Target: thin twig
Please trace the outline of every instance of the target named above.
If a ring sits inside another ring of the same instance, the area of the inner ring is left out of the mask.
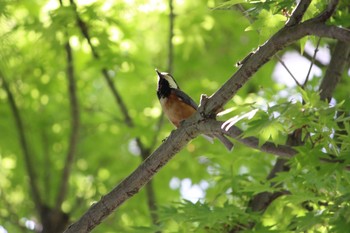
[[[174,36],[174,21],[175,17],[174,13],[173,0],[169,0],[169,25],[168,48],[168,64],[167,71],[172,74],[173,70],[173,44],[172,40]],[[152,180],[145,186],[148,202],[147,202],[151,215],[152,223],[155,225],[159,224],[159,217],[157,213],[157,207],[156,202],[155,193]],[[156,126],[156,132],[150,145],[148,148],[145,148],[143,144],[139,138],[136,138],[137,145],[140,149],[142,159],[145,160],[148,156],[151,150],[156,144],[159,134],[159,133],[164,121],[164,116],[163,111],[159,117],[158,122]]]
[[[173,0],[169,0],[169,26],[168,45],[168,63],[167,70],[169,73],[173,73],[174,59],[173,51],[174,51],[173,41],[174,33],[174,26],[175,16],[174,11]],[[150,145],[150,148],[154,148],[157,142],[160,130],[162,128],[164,120],[164,114],[162,111],[159,117],[156,127],[156,132]]]
[[[277,53],[275,56],[277,59],[286,70],[290,75],[297,85],[297,86],[302,87],[302,86],[291,72],[284,62],[279,56]]]
[[[164,113],[162,112],[158,119],[158,121],[156,125],[155,133],[151,142],[149,148],[154,148],[158,141],[159,133],[163,125],[164,121]]]
[[[168,46],[168,65],[167,69],[169,73],[173,73],[173,42],[172,42],[174,35],[174,21],[175,17],[173,4],[173,0],[169,0],[169,27]]]
[[[310,20],[313,22],[324,22],[328,20],[333,14],[334,13],[339,2],[339,0],[330,0],[327,6],[326,10],[325,10],[322,12],[316,17]]]
[[[108,72],[106,68],[102,68],[101,71],[106,82],[113,95],[116,102],[119,107],[124,118],[124,122],[130,127],[134,127],[134,123],[128,112],[128,110],[113,81],[112,78]],[[87,41],[91,50],[94,59],[98,60],[101,58],[100,57],[97,51],[93,45],[91,41],[91,38],[89,33],[87,24],[82,20],[78,13],[74,0],[70,0],[70,3],[73,7],[78,26],[81,31],[81,32]]]
[[[159,217],[157,213],[157,210],[156,199],[152,180],[151,180],[145,185],[147,199],[147,203],[150,213],[153,225],[154,224],[155,225],[159,224]],[[144,147],[140,139],[141,138],[136,138],[136,142],[138,147],[139,147],[142,160],[142,161],[146,160],[149,154],[150,154],[150,150]]]
[[[25,131],[22,119],[18,108],[16,104],[15,99],[5,78],[2,72],[0,70],[0,79],[2,82],[3,87],[7,95],[9,103],[15,122],[19,138],[20,147],[22,151],[24,157],[24,161],[29,178],[29,188],[31,191],[34,203],[39,214],[42,207],[42,202],[41,197],[38,186],[37,179],[37,175],[35,171],[32,159],[32,156],[30,152],[26,136],[25,135]]]
[[[320,60],[315,57],[314,64],[319,67],[322,68],[326,66],[328,65],[326,64],[324,64],[323,61]],[[309,53],[308,54],[305,50],[303,54],[302,55],[302,56],[309,60],[312,60],[313,55],[312,57]],[[290,47],[300,53],[300,47],[295,43],[290,46]]]
[[[65,49],[67,57],[67,72],[66,70],[68,85],[68,90],[70,106],[71,122],[71,132],[69,140],[69,144],[64,167],[62,174],[61,182],[58,190],[58,194],[55,209],[59,210],[67,194],[68,182],[72,167],[77,146],[79,133],[80,123],[80,117],[78,100],[76,86],[73,59],[72,48],[71,48],[68,35],[66,35],[67,41],[65,45]]]
[[[44,199],[46,200],[50,200],[51,196],[51,190],[52,190],[50,186],[51,182],[51,172],[52,168],[51,167],[51,163],[49,149],[49,145],[48,137],[46,133],[46,128],[43,128],[41,132],[42,143],[43,147],[43,160],[44,164],[43,168],[44,172],[43,182],[45,191],[44,196],[45,194]]]
[[[248,20],[250,23],[251,25],[254,21],[254,20],[245,9],[242,5],[243,4],[236,4],[235,6],[234,4],[234,9],[235,9],[242,13],[247,20],[248,18]]]
[[[320,36],[317,42],[317,45],[316,45],[312,59],[310,65],[306,78],[303,85],[302,86],[303,90],[305,87],[305,86],[307,83],[309,79],[312,68],[313,67],[316,55],[319,50],[320,40],[321,42],[321,38]]]

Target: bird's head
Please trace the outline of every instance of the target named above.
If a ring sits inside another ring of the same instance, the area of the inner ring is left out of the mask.
[[[157,69],[155,70],[158,76],[158,90],[164,88],[180,89],[178,85],[174,79],[171,74],[164,72],[159,72]]]

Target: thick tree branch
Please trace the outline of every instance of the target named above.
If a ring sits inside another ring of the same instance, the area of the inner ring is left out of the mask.
[[[311,3],[311,0],[300,0],[300,1],[297,6],[292,13],[291,17],[289,19],[285,25],[285,26],[290,27],[288,26],[293,26],[300,23],[301,22],[304,15],[306,11]]]
[[[140,188],[150,181],[153,176],[178,152],[192,139],[197,136],[197,130],[194,124],[190,125],[185,123],[175,131],[173,131],[166,141],[157,149],[133,172],[114,189],[106,195],[102,197],[100,201],[91,206],[87,212],[75,223],[68,228],[64,233],[85,233],[90,231],[100,223],[105,218],[115,210],[119,206],[138,192]]]
[[[29,188],[31,192],[35,206],[37,211],[41,211],[43,205],[37,182],[37,175],[34,168],[34,164],[32,160],[32,156],[29,149],[27,139],[25,135],[25,131],[22,119],[18,108],[16,104],[15,99],[5,78],[2,72],[0,70],[0,80],[7,95],[9,103],[15,122],[19,138],[20,147],[22,151],[24,158],[24,164],[25,164],[29,179]]]
[[[238,71],[208,100],[203,111],[195,114],[183,123],[182,126],[172,133],[166,141],[154,152],[129,176],[114,189],[93,206],[75,223],[64,232],[89,232],[113,211],[129,198],[138,192],[140,188],[150,181],[156,172],[161,168],[179,151],[187,144],[187,142],[197,136],[199,132],[198,123],[208,116],[210,116],[223,106],[248,80],[251,76],[277,52],[292,43],[307,35],[314,35],[323,37],[334,38],[344,41],[350,40],[350,31],[334,26],[328,26],[320,22],[315,22],[309,20],[299,24],[282,29],[273,36],[251,56],[250,56]],[[286,148],[286,152],[282,155],[289,157],[290,150]]]
[[[278,197],[282,195],[288,194],[288,192],[285,193],[281,192],[276,192],[272,193],[268,192],[263,192],[254,196],[249,203],[249,206],[252,211],[264,212],[271,203]],[[276,176],[277,173],[283,171],[287,171],[290,169],[286,162],[287,160],[279,158],[276,163],[274,167],[271,171],[267,179],[270,179]],[[292,146],[296,146],[304,144],[301,139],[301,129],[297,129],[292,134],[288,135],[287,145]],[[315,51],[309,71],[305,80],[303,87],[305,86],[307,82],[309,77],[309,73],[313,64],[320,40],[319,38],[318,44]],[[229,232],[231,233],[238,232],[242,230],[242,229],[235,227]],[[336,5],[330,8],[328,7],[326,11],[331,11],[331,13],[326,20],[330,17]],[[251,229],[255,224],[255,222],[251,222],[247,227]],[[320,14],[323,15],[328,15],[326,14]],[[300,5],[302,1],[298,4]],[[336,0],[332,2],[337,2]],[[332,5],[332,3],[329,4]],[[300,20],[301,22],[301,17]],[[273,185],[275,184],[270,184]]]
[[[124,122],[130,127],[134,127],[134,123],[128,112],[128,110],[113,81],[106,68],[102,68],[102,70],[101,71],[109,88],[111,91],[117,104],[119,107],[124,118]],[[74,9],[74,11],[76,18],[77,24],[81,31],[81,32],[87,41],[90,47],[94,59],[98,60],[101,58],[100,57],[97,51],[93,45],[91,41],[91,38],[89,33],[87,24],[82,20],[78,13],[74,0],[70,0],[70,2]]]
[[[58,190],[58,194],[56,202],[56,209],[59,210],[67,194],[68,182],[73,163],[77,145],[78,141],[80,122],[80,117],[78,100],[76,88],[76,84],[74,74],[74,70],[72,50],[68,40],[65,45],[65,49],[67,57],[67,70],[68,90],[70,106],[71,122],[71,130],[65,164],[62,174],[61,182]]]
[[[319,88],[320,93],[320,97],[322,100],[326,100],[330,101],[337,83],[338,84],[345,69],[348,66],[349,62],[348,57],[349,59],[350,49],[350,44],[349,42],[345,42],[339,41],[336,45],[334,51],[333,51],[331,60],[321,84]]]
[[[173,42],[172,42],[174,35],[174,23],[175,17],[173,4],[173,0],[169,0],[169,24],[168,47],[168,58],[167,71],[172,74],[173,70]],[[156,200],[153,184],[152,179],[145,185],[147,200],[147,204],[150,211],[152,222],[155,225],[159,224],[159,218],[157,213],[157,209]],[[163,111],[160,116],[156,127],[157,129],[152,141],[148,148],[145,148],[140,138],[136,138],[137,145],[140,149],[141,157],[143,161],[147,158],[149,154],[151,149],[155,146],[159,133],[159,131],[163,123],[164,117]]]
[[[227,130],[223,129],[222,126],[223,122],[219,122],[212,119],[200,120],[199,121],[195,118],[191,118],[183,123],[181,127],[171,133],[171,134],[163,144],[155,151],[130,175],[108,194],[102,197],[100,201],[90,207],[88,211],[75,223],[68,228],[64,233],[72,233],[89,232],[101,222],[105,218],[123,203],[137,193],[141,187],[151,180],[154,175],[179,151],[192,139],[196,137],[200,133],[209,133],[221,132],[233,137],[239,141],[253,148],[259,149],[264,152],[270,153],[284,157],[291,157],[297,153],[292,147],[282,145],[276,146],[272,143],[266,143],[260,147],[258,147],[258,139],[251,137],[241,139],[242,131],[234,126]],[[342,162],[334,160],[328,162]],[[275,198],[279,196],[272,196]],[[286,193],[282,192],[281,195]]]
[[[174,36],[174,23],[175,17],[173,4],[173,0],[169,0],[169,24],[168,47],[168,59],[167,70],[169,73],[173,73],[173,51],[174,49],[172,40]],[[152,222],[155,226],[159,224],[159,217],[158,217],[155,193],[152,180],[151,180],[145,185],[147,200],[147,204],[150,211]],[[161,126],[162,126],[164,118],[163,111],[160,116],[156,127],[157,129],[152,141],[148,148],[145,148],[139,137],[135,139],[137,143],[141,153],[141,157],[143,161],[147,158],[149,154],[152,149],[156,144]]]
[[[260,67],[269,61],[273,55],[284,48],[288,45],[308,35],[337,39],[341,41],[350,41],[350,30],[334,26],[329,26],[319,22],[314,22],[311,20],[307,21],[297,25],[282,29],[275,34],[270,39],[247,58],[243,64],[237,72],[218,90],[209,98],[210,100],[204,108],[204,114],[209,116],[216,112],[234,96],[237,92],[249,79]]]

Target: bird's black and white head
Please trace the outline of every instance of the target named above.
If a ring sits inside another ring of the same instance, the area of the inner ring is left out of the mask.
[[[169,96],[171,92],[171,89],[180,89],[173,77],[172,78],[171,74],[164,72],[159,72],[156,68],[156,70],[158,77],[158,81],[157,92],[158,98],[165,98]]]

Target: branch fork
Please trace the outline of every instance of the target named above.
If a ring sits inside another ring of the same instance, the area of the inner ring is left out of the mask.
[[[215,116],[219,109],[232,98],[241,87],[250,79],[252,75],[274,55],[279,51],[288,45],[308,35],[313,35],[337,39],[343,41],[350,41],[350,31],[340,27],[324,25],[324,23],[333,13],[338,0],[331,0],[327,9],[316,18],[299,23],[307,8],[296,9],[291,17],[294,22],[288,27],[284,27],[274,35],[254,53],[248,58],[240,68],[218,91],[208,98],[206,95],[202,95],[198,112],[184,122],[177,130],[173,131],[165,142],[159,147],[137,168],[123,181],[116,187],[88,210],[81,218],[68,229],[64,232],[72,232],[76,233],[83,232],[88,232],[134,194],[143,186],[150,181],[157,171],[162,167],[193,138],[200,134],[208,132],[219,132],[231,136],[237,135],[239,140],[254,148],[259,144],[256,138],[249,138],[239,139],[242,132],[237,127],[233,126],[226,131],[222,128],[222,122],[217,121],[210,116]],[[258,149],[263,151],[264,147],[266,152],[277,154],[283,157],[291,157],[297,152],[289,146],[278,146],[266,143]],[[304,4],[304,7],[309,4],[310,0],[301,0],[299,4]],[[106,210],[104,205],[108,205],[110,208]],[[94,221],[89,218],[91,213]],[[300,14],[297,18],[297,13]]]

